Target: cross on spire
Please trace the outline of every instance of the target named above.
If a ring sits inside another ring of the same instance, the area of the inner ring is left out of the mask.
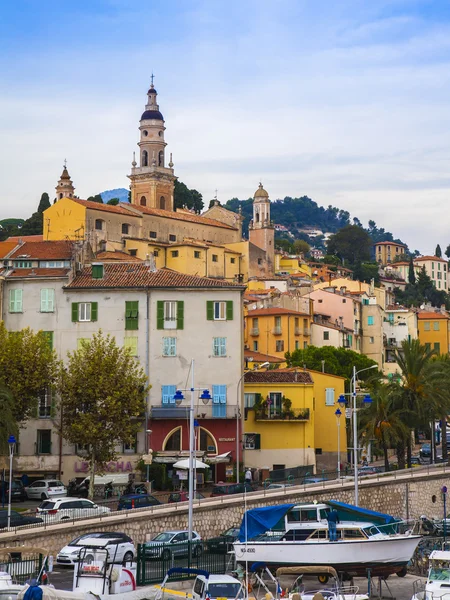
[[[154,75],[152,71],[151,78],[151,85],[153,88],[154,84]]]
[[[64,168],[68,167],[67,166],[67,160],[65,157],[64,162]]]

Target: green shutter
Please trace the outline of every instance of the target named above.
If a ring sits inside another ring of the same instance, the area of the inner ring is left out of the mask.
[[[91,321],[97,321],[98,319],[98,303],[96,302],[92,302],[91,305]]]
[[[184,301],[177,301],[177,329],[184,329]]]
[[[206,304],[206,308],[207,320],[214,320],[214,302],[212,301],[207,301]]]
[[[261,449],[261,435],[259,434],[255,434],[254,438],[255,442],[255,450],[257,450]]]
[[[78,322],[78,303],[72,303],[72,322]]]
[[[50,350],[53,350],[53,341],[54,335],[53,331],[43,331],[43,333],[47,340]]]
[[[164,301],[157,301],[157,329],[162,330],[160,329],[164,329]]]
[[[233,301],[226,301],[226,319],[229,320],[233,320]]]
[[[139,301],[126,301],[125,314],[125,330],[138,330],[138,319]]]

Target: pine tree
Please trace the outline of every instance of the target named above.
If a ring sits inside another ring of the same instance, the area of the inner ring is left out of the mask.
[[[408,283],[413,285],[416,283],[416,279],[414,267],[413,257],[411,255],[409,263],[408,278]]]
[[[441,248],[439,244],[437,244],[435,252],[435,256],[439,258],[443,257],[442,256],[442,253]]]

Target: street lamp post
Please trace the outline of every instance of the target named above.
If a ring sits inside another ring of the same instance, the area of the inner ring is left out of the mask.
[[[7,526],[9,530],[11,523],[11,501],[12,495],[11,497],[12,491],[12,470],[13,462],[14,448],[16,443],[16,439],[14,435],[10,435],[8,439],[9,451],[10,463],[9,482],[8,503]]]
[[[180,404],[184,398],[182,391],[190,391],[191,393],[190,397],[189,440],[189,479],[188,530],[188,541],[192,542],[193,520],[194,484],[194,400],[195,391],[202,391],[200,398],[206,405],[211,399],[211,395],[208,389],[198,388],[194,388],[194,358],[191,361],[191,387],[183,390],[183,389],[176,390],[174,397],[176,404]],[[191,551],[189,543],[189,554]]]
[[[340,445],[340,418],[342,414],[341,410],[338,407],[335,412],[337,427],[337,468],[338,480],[340,480],[341,474],[341,466]]]
[[[351,393],[352,399],[353,434],[353,452],[354,474],[354,498],[355,506],[359,506],[359,492],[358,469],[358,440],[357,427],[356,386],[356,379],[358,374],[371,369],[378,368],[378,365],[372,365],[372,366],[356,371],[356,366],[353,367],[352,384],[352,389]],[[345,407],[346,403],[345,395],[343,393],[339,398],[339,404]],[[370,404],[372,400],[369,394],[365,394],[363,401],[366,405]]]

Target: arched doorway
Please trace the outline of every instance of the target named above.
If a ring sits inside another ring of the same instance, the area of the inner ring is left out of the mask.
[[[182,430],[181,425],[171,431],[166,437],[162,445],[162,451],[181,451],[181,447],[182,435],[181,437]]]
[[[146,197],[144,196],[142,196],[140,200],[140,205],[142,206],[146,206]]]
[[[166,197],[162,196],[160,198],[159,206],[160,204],[159,208],[165,210],[166,206],[165,198]]]

